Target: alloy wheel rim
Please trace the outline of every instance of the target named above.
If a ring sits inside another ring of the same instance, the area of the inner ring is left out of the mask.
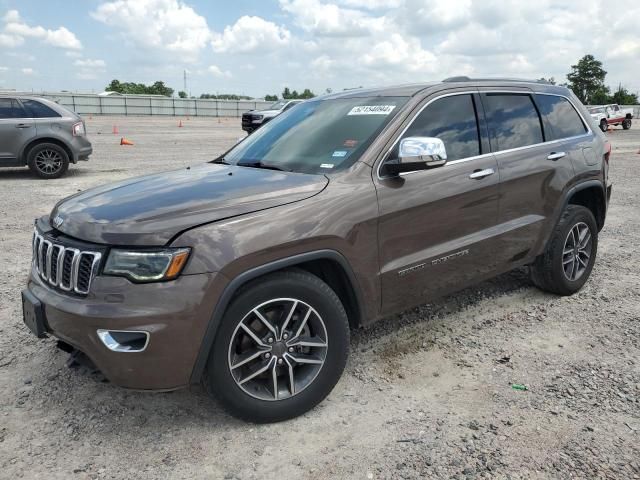
[[[228,368],[237,386],[249,395],[260,400],[273,401],[283,400],[295,396],[312,384],[324,365],[328,347],[328,338],[324,321],[315,309],[299,299],[287,298],[276,298],[263,303],[251,309],[237,325],[231,337],[228,352]]]
[[[54,174],[58,172],[62,166],[62,157],[58,151],[48,149],[44,149],[37,153],[35,159],[35,164],[38,170],[46,174]]]
[[[563,249],[562,262],[563,270],[566,278],[571,281],[575,281],[583,276],[589,264],[592,251],[592,236],[589,226],[583,222],[579,222],[573,226],[566,238]]]

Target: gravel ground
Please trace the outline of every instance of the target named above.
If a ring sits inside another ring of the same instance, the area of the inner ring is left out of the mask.
[[[406,312],[353,334],[351,356],[343,378],[328,399],[309,414],[285,423],[261,426],[243,423],[228,416],[198,388],[163,394],[130,392],[111,385],[84,367],[66,368],[67,355],[55,348],[54,340],[41,341],[30,335],[22,323],[19,299],[29,267],[32,218],[49,212],[56,201],[76,191],[138,174],[160,171],[208,160],[242,136],[238,119],[183,119],[183,128],[177,128],[177,119],[96,117],[86,120],[95,152],[89,162],[74,166],[65,178],[47,182],[34,179],[26,170],[0,170],[2,188],[0,265],[6,278],[0,285],[0,478],[311,478],[640,478],[640,204],[638,178],[640,126],[608,133],[614,147],[611,170],[614,191],[606,226],[600,237],[598,260],[585,289],[571,297],[557,297],[533,289],[523,268],[443,299]],[[118,146],[121,135],[135,142],[133,147]],[[528,391],[513,390],[513,383],[526,384]],[[111,134],[113,124],[119,125],[120,135]]]

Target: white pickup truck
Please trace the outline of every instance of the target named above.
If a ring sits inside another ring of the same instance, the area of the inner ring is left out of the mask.
[[[603,132],[606,132],[609,126],[622,125],[623,129],[627,130],[631,127],[633,115],[633,109],[623,109],[617,104],[611,104],[607,105],[589,107],[589,112],[592,118],[596,121]]]

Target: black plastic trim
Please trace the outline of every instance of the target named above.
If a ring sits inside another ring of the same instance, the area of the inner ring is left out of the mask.
[[[227,286],[218,300],[211,318],[208,323],[194,367],[191,374],[190,383],[195,384],[199,383],[203,374],[220,323],[230,301],[241,286],[258,277],[286,268],[295,266],[309,261],[326,259],[338,262],[346,273],[355,295],[359,317],[363,314],[363,307],[362,296],[354,273],[345,257],[335,250],[326,249],[305,253],[274,261],[251,269],[235,277]],[[357,325],[361,324],[361,318],[357,318]]]

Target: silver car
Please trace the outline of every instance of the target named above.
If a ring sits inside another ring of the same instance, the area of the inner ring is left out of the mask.
[[[0,95],[0,167],[28,166],[33,173],[42,178],[49,179],[60,177],[68,170],[69,164],[88,159],[92,151],[92,146],[87,138],[84,121],[75,113],[49,100],[37,97]]]

